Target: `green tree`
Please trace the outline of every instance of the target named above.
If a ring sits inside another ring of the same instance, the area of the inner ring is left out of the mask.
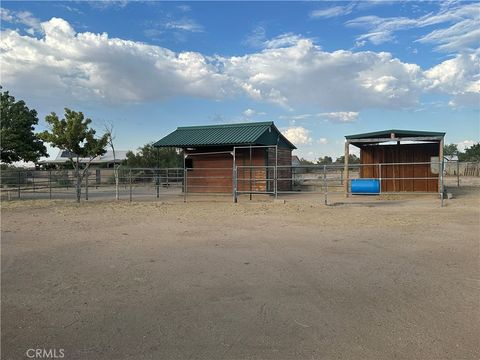
[[[473,162],[480,161],[480,143],[476,143],[470,147],[465,149],[465,152],[459,154],[459,160],[462,161],[468,161]]]
[[[457,144],[446,144],[443,151],[445,156],[449,156],[456,155],[459,153]]]
[[[302,158],[299,159],[301,165],[314,165],[314,163],[313,162],[306,159],[302,157]]]
[[[9,164],[20,160],[37,162],[41,156],[48,156],[46,148],[41,140],[34,132],[34,126],[38,124],[37,112],[28,108],[23,100],[17,101],[7,92],[1,92],[0,107],[0,155],[1,162]]]
[[[158,148],[153,146],[153,143],[149,143],[138,149],[136,154],[130,151],[126,154],[126,160],[124,160],[123,165],[132,168],[166,168],[183,167],[183,162],[182,155],[174,148]]]
[[[328,165],[333,163],[333,161],[331,157],[329,156],[323,156],[325,157],[320,157],[317,162],[317,164],[322,165]]]
[[[51,131],[45,131],[39,134],[40,138],[55,147],[68,152],[70,160],[74,168],[76,180],[76,188],[77,202],[80,202],[82,181],[87,172],[91,162],[95,157],[105,154],[105,149],[108,143],[108,134],[104,134],[100,139],[95,137],[96,131],[90,127],[92,120],[84,117],[83,112],[75,112],[65,107],[65,118],[60,120],[54,112],[46,116],[46,121],[50,127]]]
[[[348,157],[349,164],[360,164],[360,158],[358,157],[354,154],[349,154],[349,159]],[[340,156],[342,157],[338,157],[335,161],[335,164],[343,164],[345,160],[345,156]]]

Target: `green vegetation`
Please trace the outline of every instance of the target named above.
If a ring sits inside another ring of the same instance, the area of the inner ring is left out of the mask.
[[[447,156],[457,155],[460,162],[475,162],[480,161],[480,143],[477,143],[466,149],[464,152],[459,151],[457,144],[446,144],[444,147],[444,155]]]
[[[81,183],[89,167],[90,163],[95,157],[105,154],[108,141],[108,135],[106,134],[99,138],[95,137],[96,131],[89,126],[93,120],[84,117],[83,112],[75,112],[65,107],[65,118],[60,120],[54,112],[46,116],[46,122],[51,126],[51,131],[45,131],[39,134],[39,137],[53,146],[68,152],[70,160],[74,168],[76,182],[77,202],[80,202],[81,192]],[[81,157],[88,159],[87,163],[83,166],[80,162]]]
[[[38,124],[37,112],[34,109],[30,110],[22,100],[18,101],[6,91],[0,93],[0,146],[1,162],[5,164],[10,164],[17,161],[23,161],[27,162],[31,161],[36,162],[42,156],[48,156],[46,148],[41,140],[34,132],[34,126]]]
[[[182,155],[174,148],[157,148],[153,146],[153,143],[149,143],[138,149],[136,154],[130,151],[126,154],[127,159],[123,163],[124,166],[131,168],[170,168],[183,167],[183,162]]]

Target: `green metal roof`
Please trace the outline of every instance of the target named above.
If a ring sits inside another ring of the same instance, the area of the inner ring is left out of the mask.
[[[155,143],[154,146],[159,147],[179,147],[177,148],[208,146],[227,146],[232,145],[236,146],[245,145],[277,145],[295,149],[296,147],[278,131],[273,122],[259,122],[201,126],[178,127],[177,129]]]
[[[407,130],[389,129],[391,130],[386,130],[374,132],[357,134],[353,135],[348,135],[344,137],[347,139],[365,139],[386,138],[390,138],[390,134],[393,133],[395,134],[396,138],[409,137],[443,137],[445,134],[445,132],[435,132],[423,131]]]

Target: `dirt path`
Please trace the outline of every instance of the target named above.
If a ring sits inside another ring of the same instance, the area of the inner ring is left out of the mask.
[[[293,200],[282,206],[268,202],[231,204],[226,202],[156,203],[98,202],[78,205],[68,202],[28,201],[3,203],[2,211],[2,359],[22,359],[29,348],[64,349],[65,359],[417,359],[478,359],[480,355],[479,267],[480,199],[478,188],[462,188],[444,209],[437,200],[427,199],[372,202],[324,207],[320,201]]]

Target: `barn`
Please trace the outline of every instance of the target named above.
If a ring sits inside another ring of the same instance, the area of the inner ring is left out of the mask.
[[[232,193],[236,188],[236,193],[272,193],[291,190],[292,185],[291,166],[292,150],[296,148],[277,128],[273,122],[252,122],[229,124],[180,127],[155,143],[154,147],[173,147],[182,149],[184,156],[185,180],[185,187],[188,192],[209,193]]]
[[[344,183],[346,193],[348,193],[349,179],[349,166],[348,162],[350,145],[360,148],[360,167],[359,174],[360,178],[379,179],[381,192],[439,192],[441,188],[441,167],[443,156],[444,132],[436,132],[401,130],[387,130],[346,136],[345,148]]]

